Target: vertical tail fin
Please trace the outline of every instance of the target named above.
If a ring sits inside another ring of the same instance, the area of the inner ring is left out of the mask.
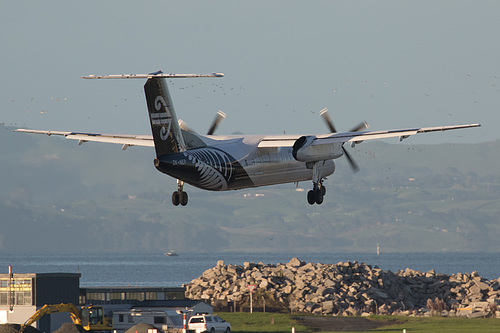
[[[166,80],[162,78],[149,78],[144,87],[151,125],[152,133],[157,156],[161,156],[165,154],[177,153],[185,150],[185,145],[184,141],[168,89]]]
[[[167,74],[160,71],[146,74],[97,75],[82,76],[82,78],[89,79],[141,79],[146,78],[148,79],[144,87],[150,119],[153,137],[157,156],[181,152],[186,149],[185,143],[177,119],[165,79],[168,78],[192,78],[215,77],[224,77],[224,73],[198,74]]]

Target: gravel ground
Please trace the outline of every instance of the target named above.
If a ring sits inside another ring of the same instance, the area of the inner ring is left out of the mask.
[[[20,327],[22,327],[18,324],[0,324],[0,333],[19,333]],[[35,328],[31,326],[29,326],[25,328],[24,333],[42,333],[42,332]]]
[[[68,323],[63,323],[61,327],[55,331],[53,332],[56,333],[83,333],[85,332],[82,326],[80,325],[76,325],[70,322],[66,322]]]
[[[126,333],[148,333],[148,329],[156,329],[156,327],[152,325],[144,323],[140,323],[132,327],[125,332]]]

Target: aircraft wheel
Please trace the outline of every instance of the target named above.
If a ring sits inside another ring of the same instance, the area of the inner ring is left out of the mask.
[[[326,187],[322,185],[320,188],[320,190],[323,196],[326,194]]]
[[[180,199],[179,192],[175,191],[174,193],[173,191],[172,198],[172,202],[174,206],[178,206],[180,202]]]
[[[182,191],[180,194],[180,203],[182,206],[186,206],[188,202],[188,196],[186,192]]]
[[[313,190],[309,190],[307,196],[307,200],[310,205],[313,205],[316,201],[315,196],[315,192]]]
[[[321,204],[323,203],[324,195],[323,196],[323,191],[321,189],[317,189],[319,190],[314,191],[314,197],[316,204],[320,205]]]

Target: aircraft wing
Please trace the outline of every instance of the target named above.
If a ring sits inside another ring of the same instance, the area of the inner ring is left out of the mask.
[[[400,141],[405,139],[412,135],[420,133],[436,132],[475,127],[480,127],[480,124],[468,124],[464,125],[443,126],[435,127],[428,127],[378,131],[347,132],[322,135],[318,135],[311,144],[312,146],[323,145],[328,145],[336,143],[340,143],[353,142],[357,144],[367,140],[372,140],[389,138],[394,137],[399,137]],[[270,136],[265,138],[259,143],[259,147],[292,147],[298,138],[299,137],[287,136]]]
[[[476,127],[480,127],[480,124],[467,124],[465,125],[439,126],[440,127],[426,127],[409,129],[405,129],[381,131],[348,132],[344,133],[337,133],[330,135],[327,137],[318,137],[318,142],[313,144],[326,144],[343,142],[341,143],[350,142],[359,143],[363,141],[388,138],[393,137],[399,137],[400,141],[402,141],[412,135],[420,133],[438,132],[443,131]]]
[[[54,135],[65,136],[67,139],[78,140],[79,145],[85,142],[102,142],[106,143],[123,144],[122,149],[125,149],[130,146],[139,146],[154,147],[153,139],[151,135],[138,135],[116,134],[89,133],[77,132],[51,131],[22,129],[18,129],[14,132],[32,133],[37,134],[45,134],[49,136]]]
[[[317,135],[311,144],[312,146],[323,145],[328,145],[336,143],[340,143],[353,142],[357,144],[367,140],[383,139],[393,137],[399,137],[400,141],[418,133],[436,132],[482,126],[479,124],[432,127],[427,127],[406,129],[379,131],[347,132],[341,133]],[[100,133],[70,132],[22,129],[18,129],[14,132],[19,132],[28,133],[65,136],[67,139],[78,140],[79,145],[85,142],[99,142],[119,144],[123,145],[122,150],[130,146],[139,146],[154,147],[153,139],[151,135],[104,134]],[[298,135],[279,135],[277,136],[267,136],[262,139],[258,145],[259,148],[268,147],[292,147],[300,136]]]

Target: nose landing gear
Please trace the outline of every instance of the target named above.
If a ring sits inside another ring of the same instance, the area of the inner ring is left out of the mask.
[[[184,182],[180,180],[177,180],[178,187],[178,191],[173,192],[172,197],[172,202],[174,206],[178,206],[180,203],[182,206],[186,206],[188,202],[188,197],[187,193],[183,191],[183,188]]]

